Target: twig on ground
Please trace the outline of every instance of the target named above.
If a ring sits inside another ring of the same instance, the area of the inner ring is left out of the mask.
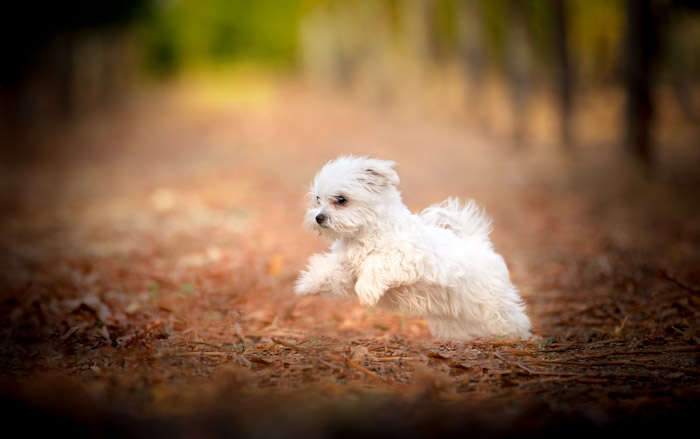
[[[508,366],[514,366],[523,370],[527,372],[532,375],[544,375],[567,376],[580,376],[583,374],[577,373],[568,372],[546,371],[540,371],[532,369],[521,363],[520,362],[510,361],[501,354],[494,352],[493,353],[494,356],[503,362]]]
[[[663,350],[642,350],[622,352],[613,352],[580,356],[570,358],[566,361],[577,361],[587,359],[604,358],[609,356],[632,355],[646,354],[653,355],[659,355],[671,352],[693,352],[700,351],[700,346],[683,346],[681,347],[676,347]]]
[[[416,357],[404,356],[394,356],[392,357],[377,357],[371,361],[382,362],[405,361],[410,361],[418,359]]]
[[[649,369],[660,369],[681,372],[692,374],[700,374],[700,370],[663,365],[649,364],[639,362],[627,361],[597,362],[587,362],[563,360],[530,360],[527,364],[540,365],[564,365],[575,366],[596,367],[619,366],[630,366],[641,367]]]
[[[283,346],[293,350],[300,353],[304,353],[307,352],[303,349],[291,344],[276,338],[271,338],[271,340],[275,343]]]
[[[229,354],[224,352],[204,351],[197,351],[195,352],[177,352],[173,354],[176,357],[225,357]]]
[[[665,280],[669,281],[679,287],[691,293],[696,295],[700,295],[700,290],[691,287],[685,284],[677,279],[672,277],[664,270],[660,269],[658,272],[658,277]]]
[[[355,369],[364,373],[369,376],[380,380],[381,381],[385,381],[385,379],[368,369],[362,366],[347,359],[343,359],[344,363],[349,366]]]
[[[329,355],[326,359],[342,362],[348,366],[365,374],[373,378],[377,379],[381,381],[386,381],[385,378],[358,364],[348,359],[341,356]]]
[[[188,341],[186,342],[190,344],[194,344],[201,345],[211,347],[218,349],[223,349],[223,347],[218,345],[206,342],[196,341]]]
[[[317,362],[326,366],[332,369],[339,370],[339,371],[343,371],[345,370],[341,367],[331,363],[322,359],[316,359]]]
[[[162,326],[162,322],[159,320],[157,320],[154,322],[141,333],[135,336],[129,340],[125,343],[125,347],[129,347],[135,343],[136,342],[142,339],[152,331],[157,328],[161,326]]]
[[[540,371],[531,369],[523,364],[518,362],[513,362],[514,365],[524,370],[532,375],[541,375],[564,376],[583,376],[580,373],[552,371]]]
[[[72,335],[79,329],[79,326],[74,326],[72,327],[58,340],[62,342],[66,340]]]

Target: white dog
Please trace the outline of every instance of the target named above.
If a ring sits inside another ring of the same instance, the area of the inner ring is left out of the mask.
[[[403,204],[398,188],[399,178],[393,167],[395,162],[363,157],[342,156],[326,164],[316,175],[310,195],[310,204],[305,220],[307,226],[334,240],[329,253],[312,255],[306,271],[302,271],[294,287],[298,295],[319,294],[340,298],[358,297],[361,305],[381,307],[425,316],[433,335],[448,339],[467,339],[490,336],[526,338],[530,336],[530,321],[524,313],[523,302],[509,278],[509,273],[502,257],[495,252],[489,238],[492,223],[471,199],[463,208],[457,199],[450,199],[427,208],[419,215],[412,214]]]

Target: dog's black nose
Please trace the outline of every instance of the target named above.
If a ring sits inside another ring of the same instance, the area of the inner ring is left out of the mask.
[[[323,223],[325,221],[326,217],[322,212],[315,217],[316,221],[319,225]]]

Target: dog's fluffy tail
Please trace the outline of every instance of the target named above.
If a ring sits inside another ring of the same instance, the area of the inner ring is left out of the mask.
[[[420,213],[420,217],[423,222],[427,224],[436,226],[451,230],[459,236],[463,238],[478,236],[488,237],[492,229],[492,222],[490,218],[480,206],[474,200],[468,199],[463,207],[458,199],[453,198],[450,198],[438,204],[431,205]]]

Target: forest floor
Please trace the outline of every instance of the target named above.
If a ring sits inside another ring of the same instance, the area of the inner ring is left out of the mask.
[[[614,140],[589,141],[570,156],[544,141],[515,150],[502,135],[482,133],[456,116],[432,116],[295,85],[254,85],[226,93],[179,84],[145,93],[40,135],[24,148],[5,148],[0,193],[0,395],[5,419],[22,420],[25,433],[68,431],[74,436],[327,437],[331,436],[412,437],[461,432],[491,436],[524,433],[582,435],[598,429],[631,428],[645,433],[691,423],[700,405],[700,153],[669,141],[658,154],[658,168],[652,179],[639,178],[618,155]],[[309,256],[330,244],[302,227],[306,191],[316,171],[329,159],[348,152],[397,160],[404,201],[413,212],[450,196],[475,198],[494,218],[493,242],[510,267],[513,283],[520,289],[535,331],[532,340],[435,341],[421,317],[394,314],[292,293],[293,281]]]

